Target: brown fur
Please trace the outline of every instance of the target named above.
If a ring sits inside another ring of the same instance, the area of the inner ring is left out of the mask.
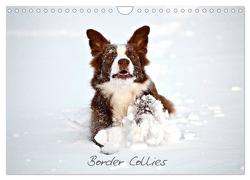
[[[92,112],[91,119],[91,130],[90,128],[91,134],[91,138],[95,143],[94,137],[97,133],[100,130],[109,127],[112,123],[112,114],[109,99],[105,98],[100,91],[96,91],[96,92],[92,100],[91,105]]]
[[[163,96],[159,94],[158,93],[158,92],[154,83],[152,82],[150,86],[149,87],[149,94],[150,94],[156,98],[158,100],[160,100],[163,105],[164,108],[170,113],[175,113],[176,109],[175,111],[174,105],[171,101],[167,99]]]

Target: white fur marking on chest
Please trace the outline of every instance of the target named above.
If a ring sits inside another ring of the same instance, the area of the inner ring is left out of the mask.
[[[136,96],[139,96],[143,91],[147,90],[149,83],[150,85],[150,80],[148,80],[143,83],[138,83],[132,82],[135,80],[131,78],[132,79],[121,80],[123,79],[114,79],[109,82],[104,83],[98,86],[102,90],[102,93],[107,97],[111,97],[110,103],[111,103],[113,115],[113,121],[116,122],[122,120],[123,117],[126,116],[127,112],[128,106],[134,103]]]

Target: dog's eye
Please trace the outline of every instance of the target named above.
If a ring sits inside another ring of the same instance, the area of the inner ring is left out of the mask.
[[[111,57],[115,57],[117,53],[116,50],[112,48],[113,49],[109,49],[106,54]]]
[[[117,53],[115,49],[114,48],[110,48],[109,50],[108,48],[104,54],[104,57],[103,58],[105,62],[112,62],[115,58],[117,55]]]
[[[132,51],[131,50],[127,51],[127,54],[130,58],[135,59],[136,58],[136,54]]]
[[[111,48],[107,50],[106,53],[107,54],[114,54],[116,52],[114,48]]]

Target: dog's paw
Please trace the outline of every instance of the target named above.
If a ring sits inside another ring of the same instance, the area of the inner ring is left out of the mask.
[[[96,134],[96,136],[94,138],[96,142],[102,145],[105,145],[108,141],[108,134],[107,130],[103,130],[105,129],[101,130]]]

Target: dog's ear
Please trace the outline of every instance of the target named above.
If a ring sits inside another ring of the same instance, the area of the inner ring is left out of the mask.
[[[147,51],[148,37],[150,31],[150,27],[148,26],[144,26],[142,27],[141,27],[135,31],[131,38],[129,39],[128,44],[130,44],[139,52],[145,53],[146,55]]]
[[[88,29],[86,32],[87,36],[89,40],[89,45],[91,49],[91,54],[94,56],[103,51],[108,44],[110,44],[110,43],[102,34],[97,31],[92,29]]]

